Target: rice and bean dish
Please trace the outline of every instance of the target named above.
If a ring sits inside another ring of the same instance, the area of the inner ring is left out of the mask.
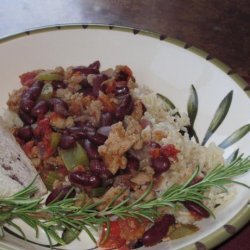
[[[25,73],[20,78],[22,86],[11,93],[7,104],[11,115],[11,129],[17,141],[35,166],[47,188],[51,192],[46,201],[47,205],[61,192],[61,199],[66,192],[71,197],[79,197],[79,207],[84,195],[84,202],[93,202],[102,201],[97,209],[101,212],[117,194],[122,193],[116,202],[117,204],[128,198],[131,203],[143,195],[151,183],[154,187],[144,199],[149,200],[157,196],[164,190],[172,185],[185,183],[192,175],[198,165],[200,169],[198,175],[192,183],[196,183],[203,179],[209,171],[218,165],[224,163],[223,152],[212,143],[206,147],[195,142],[191,137],[189,117],[185,114],[180,114],[174,109],[170,109],[166,103],[150,90],[143,86],[138,86],[131,70],[128,66],[116,66],[115,69],[100,70],[100,62],[96,61],[88,66],[69,67],[65,69],[58,67],[53,70],[37,70]],[[154,223],[147,220],[139,221],[135,218],[114,218],[110,223],[110,234],[105,241],[101,241],[107,229],[104,224],[100,237],[99,246],[108,249],[127,247],[127,249],[138,247],[142,245],[149,246],[159,243],[163,239],[172,239],[190,234],[199,230],[193,223],[210,216],[206,209],[190,201],[181,202],[174,208],[168,207],[160,209],[164,215]],[[203,202],[212,211],[224,202],[230,196],[215,188],[211,188],[206,195],[211,198]]]

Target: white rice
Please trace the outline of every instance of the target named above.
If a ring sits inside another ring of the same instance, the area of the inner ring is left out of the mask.
[[[180,151],[177,155],[177,160],[172,163],[171,168],[166,172],[162,174],[162,180],[158,188],[159,192],[163,191],[176,183],[181,184],[190,178],[198,165],[200,168],[200,172],[198,175],[202,178],[208,172],[220,164],[224,164],[223,151],[213,143],[211,143],[207,146],[202,146],[189,139],[189,136],[186,132],[183,136],[179,131],[186,131],[185,125],[186,126],[190,124],[187,114],[181,113],[180,117],[176,115],[177,110],[172,110],[166,105],[162,99],[158,98],[156,94],[151,92],[150,90],[143,86],[133,90],[133,96],[141,99],[147,109],[144,115],[144,117],[152,123],[152,127],[148,126],[142,131],[142,137],[144,141],[149,141],[155,131],[161,131],[162,133],[166,133],[166,137],[157,142],[161,145],[173,144]],[[225,192],[220,189],[214,187],[206,191],[205,196],[209,198],[204,201],[205,205],[213,211],[215,210],[215,207],[224,203],[233,196],[233,192],[229,188],[229,192]],[[176,220],[184,223],[194,223],[194,218],[183,206],[179,206],[175,212]]]

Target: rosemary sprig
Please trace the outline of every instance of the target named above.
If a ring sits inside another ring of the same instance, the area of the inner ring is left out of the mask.
[[[203,206],[203,202],[207,197],[203,194],[206,190],[214,186],[226,191],[226,184],[234,183],[249,188],[248,185],[238,182],[232,179],[250,170],[250,156],[243,158],[242,155],[235,160],[227,165],[219,165],[212,170],[198,183],[190,185],[199,172],[199,166],[187,182],[181,185],[173,185],[153,199],[145,201],[144,198],[148,196],[153,187],[153,183],[150,184],[145,192],[142,196],[132,203],[128,198],[117,204],[117,201],[122,194],[116,196],[101,212],[96,209],[102,202],[87,203],[82,206],[75,206],[76,198],[67,198],[61,201],[56,201],[45,207],[41,198],[35,199],[29,199],[36,192],[36,188],[31,184],[23,190],[9,197],[0,199],[0,230],[2,233],[3,225],[8,224],[14,226],[25,238],[25,235],[21,228],[12,220],[15,218],[19,218],[29,225],[35,230],[38,238],[38,228],[42,228],[45,232],[52,247],[53,241],[62,245],[67,243],[60,234],[66,230],[67,234],[78,236],[77,232],[83,230],[95,241],[94,237],[91,230],[97,230],[98,226],[104,224],[109,225],[110,217],[115,216],[121,218],[132,217],[140,219],[145,218],[152,221],[161,215],[157,208],[169,206],[173,207],[179,202],[187,201],[192,201],[202,206],[212,214],[207,207]]]

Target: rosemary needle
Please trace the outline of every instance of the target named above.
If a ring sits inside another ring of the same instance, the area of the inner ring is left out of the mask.
[[[174,185],[163,192],[157,197],[153,199],[145,201],[145,197],[149,194],[153,186],[151,183],[145,193],[139,198],[131,204],[128,199],[116,204],[117,201],[122,193],[114,198],[103,211],[99,211],[95,208],[101,203],[99,201],[95,203],[79,207],[75,205],[76,198],[67,198],[61,201],[57,201],[47,206],[44,205],[41,198],[37,199],[29,199],[37,191],[34,187],[32,183],[21,191],[7,198],[0,198],[0,231],[3,232],[3,225],[8,224],[13,226],[25,237],[25,235],[21,228],[12,220],[15,218],[19,218],[29,225],[38,233],[38,227],[42,228],[45,232],[52,248],[52,240],[61,245],[66,244],[61,235],[60,231],[71,230],[72,235],[79,235],[74,233],[80,230],[85,230],[94,241],[94,236],[89,229],[90,225],[93,230],[96,230],[97,226],[105,223],[109,226],[110,216],[116,216],[121,218],[132,217],[140,219],[146,218],[152,221],[161,215],[157,208],[169,206],[174,207],[176,203],[189,200],[203,206],[208,212],[213,213],[202,203],[206,198],[203,192],[214,186],[218,187],[226,191],[225,185],[231,183],[240,185],[249,188],[246,184],[235,181],[232,178],[243,174],[250,170],[250,156],[243,158],[242,155],[227,165],[219,165],[212,170],[198,183],[191,185],[191,183],[195,178],[199,171],[199,167],[185,184],[179,185]],[[109,236],[105,234],[105,239]]]

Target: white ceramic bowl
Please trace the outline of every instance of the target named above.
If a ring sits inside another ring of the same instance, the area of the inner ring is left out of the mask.
[[[133,71],[138,83],[147,85],[152,89],[169,97],[181,111],[186,112],[187,102],[189,96],[191,83],[195,86],[199,99],[199,109],[195,124],[195,128],[199,138],[203,137],[216,110],[221,100],[233,89],[233,100],[229,111],[224,121],[209,140],[218,144],[239,128],[250,123],[250,102],[246,92],[242,88],[247,85],[239,76],[230,74],[230,69],[216,59],[209,59],[206,53],[194,47],[186,48],[185,43],[156,34],[126,28],[89,25],[72,25],[74,26],[53,27],[27,32],[0,40],[0,56],[1,95],[0,104],[1,112],[5,108],[9,92],[18,87],[19,81],[18,77],[21,73],[41,68],[49,69],[57,66],[86,65],[97,59],[101,61],[102,69],[113,67],[118,64],[128,65]],[[235,187],[237,194],[233,200],[218,210],[216,220],[209,218],[199,223],[201,230],[190,236],[174,241],[161,243],[151,249],[198,249],[202,247],[212,247],[229,237],[241,227],[250,215],[247,206],[249,198],[249,190],[241,187]],[[28,243],[6,232],[6,237],[0,241],[0,248],[7,249],[48,249],[37,244]],[[225,150],[225,158],[239,147],[241,153],[249,154],[249,149],[250,133]],[[63,248],[79,250],[95,247],[83,232],[80,242],[76,241]],[[35,239],[33,231],[29,227],[22,225],[30,240],[47,245],[43,232],[39,239]],[[250,172],[236,179],[249,184],[250,180]]]

